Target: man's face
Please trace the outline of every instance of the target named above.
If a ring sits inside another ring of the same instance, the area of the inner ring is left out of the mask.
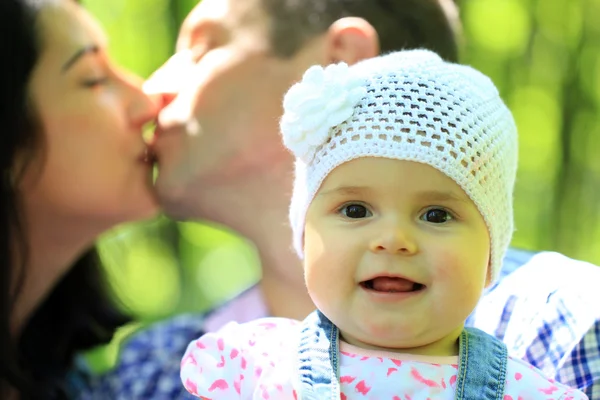
[[[288,157],[280,143],[278,128],[283,93],[296,81],[307,66],[320,60],[308,60],[304,53],[286,60],[277,57],[271,53],[269,35],[269,20],[256,0],[203,0],[187,17],[182,27],[177,45],[178,54],[151,78],[147,84],[148,91],[176,94],[176,98],[161,111],[154,146],[159,165],[159,175],[155,186],[167,213],[180,218],[205,217],[211,205],[202,203],[207,191],[218,191],[220,186],[231,186],[249,179],[251,175],[266,173],[275,160]]]

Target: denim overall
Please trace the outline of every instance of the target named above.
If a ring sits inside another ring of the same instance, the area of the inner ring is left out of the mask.
[[[336,326],[317,310],[311,314],[303,321],[298,350],[296,386],[299,400],[340,400],[339,367],[339,332]],[[456,400],[503,400],[507,360],[507,350],[505,345],[495,338],[475,328],[465,328],[459,339],[459,361],[456,385]]]

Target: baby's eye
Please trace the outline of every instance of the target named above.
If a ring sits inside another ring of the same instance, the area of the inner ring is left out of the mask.
[[[365,206],[358,204],[349,204],[342,207],[340,211],[343,215],[349,218],[355,219],[366,218],[372,216],[372,214]]]
[[[422,220],[428,222],[439,224],[445,223],[453,219],[452,215],[447,211],[443,209],[430,209],[425,212],[421,217]]]

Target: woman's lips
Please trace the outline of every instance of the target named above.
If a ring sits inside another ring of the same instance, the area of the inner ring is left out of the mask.
[[[143,153],[140,155],[139,159],[142,163],[151,165],[155,163],[157,160],[156,155],[150,147],[146,147]]]

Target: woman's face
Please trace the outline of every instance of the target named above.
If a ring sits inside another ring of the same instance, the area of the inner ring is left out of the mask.
[[[140,90],[140,82],[114,65],[109,58],[103,31],[88,13],[70,0],[59,0],[41,10],[38,20],[38,33],[40,44],[40,55],[29,84],[29,94],[34,115],[40,130],[40,143],[34,151],[24,156],[25,173],[20,185],[27,210],[39,219],[41,215],[56,220],[72,220],[80,224],[93,223],[106,228],[118,223],[152,216],[158,211],[151,184],[151,166],[145,159],[146,146],[142,137],[142,127],[155,118],[156,106]]]

